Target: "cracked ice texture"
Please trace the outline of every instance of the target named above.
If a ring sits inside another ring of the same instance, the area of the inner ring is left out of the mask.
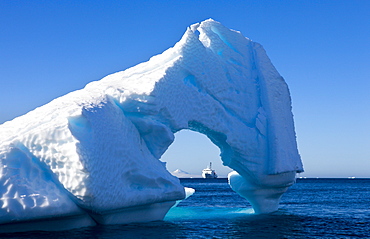
[[[31,217],[40,218],[69,214],[79,214],[81,210],[103,214],[108,211],[153,203],[178,200],[185,197],[185,193],[177,178],[173,177],[159,160],[174,139],[174,133],[184,129],[190,129],[204,134],[220,148],[222,162],[236,171],[244,183],[236,183],[233,188],[240,192],[260,188],[286,188],[294,182],[295,173],[304,171],[297,149],[289,90],[284,80],[274,68],[261,45],[246,38],[240,33],[229,29],[211,19],[189,27],[180,41],[173,47],[141,64],[90,83],[83,89],[68,94],[0,126],[0,195],[2,204],[0,215],[12,215],[18,220],[27,220]]]

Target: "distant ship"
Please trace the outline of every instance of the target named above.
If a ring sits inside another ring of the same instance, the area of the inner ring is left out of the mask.
[[[212,169],[212,164],[211,161],[209,167],[206,168],[202,170],[202,177],[205,178],[216,178],[218,177],[215,171],[215,170]]]

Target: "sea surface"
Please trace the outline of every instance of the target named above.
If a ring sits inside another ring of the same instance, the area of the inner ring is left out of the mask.
[[[169,212],[163,221],[122,225],[88,227],[84,228],[58,232],[32,232],[5,234],[0,234],[0,238],[50,238],[54,239],[63,238],[132,238],[136,239],[143,238],[370,238],[370,179],[298,179],[296,184],[289,189],[283,196],[279,211],[265,215],[256,215],[247,201],[231,190],[226,179],[180,179],[184,186],[194,188],[196,191],[194,195],[183,201]]]

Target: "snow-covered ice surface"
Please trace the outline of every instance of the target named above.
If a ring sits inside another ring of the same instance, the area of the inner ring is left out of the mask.
[[[241,33],[229,29],[210,19],[188,28],[180,41],[173,47],[141,64],[90,83],[83,89],[68,94],[0,126],[0,223],[4,224],[52,218],[83,217],[83,225],[91,225],[95,223],[121,223],[161,219],[172,205],[185,197],[185,191],[178,179],[170,174],[159,159],[174,139],[174,133],[183,129],[190,129],[204,134],[220,148],[223,164],[237,171],[228,175],[232,188],[250,201],[256,212],[269,212],[277,209],[280,196],[294,181],[296,172],[302,172],[303,168],[297,149],[289,91],[287,85],[271,63],[262,46],[244,37]]]

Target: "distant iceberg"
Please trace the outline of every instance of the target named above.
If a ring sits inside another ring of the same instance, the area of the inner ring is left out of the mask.
[[[90,83],[83,89],[68,94],[13,120],[0,125],[0,231],[44,230],[57,230],[92,225],[96,223],[111,224],[160,220],[177,201],[185,198],[185,191],[178,178],[171,175],[159,159],[174,140],[174,133],[185,128],[205,134],[220,149],[223,164],[235,170],[228,178],[232,188],[251,202],[256,212],[263,213],[277,210],[280,197],[294,181],[296,172],[302,172],[303,168],[297,149],[289,90],[285,82],[271,63],[261,45],[246,38],[239,32],[229,29],[211,19],[188,28],[180,41],[173,47],[141,64]],[[62,228],[58,221],[66,222]]]
[[[171,172],[172,175],[178,178],[200,178],[201,176],[199,175],[191,174],[187,172],[180,169],[176,169],[175,171]]]

